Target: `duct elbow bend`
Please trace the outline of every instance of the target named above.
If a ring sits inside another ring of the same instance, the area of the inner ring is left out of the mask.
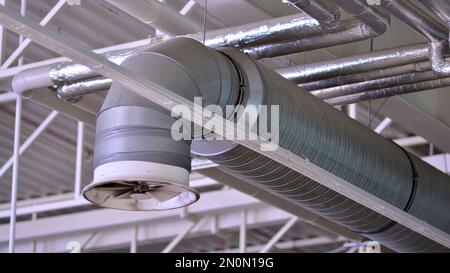
[[[439,42],[430,42],[429,45],[429,58],[431,63],[431,67],[434,73],[435,73],[440,76],[449,76],[450,74],[450,62],[446,61],[444,57],[445,48],[448,43],[446,42],[441,41]]]
[[[50,76],[50,72],[51,68],[44,66],[45,67],[40,67],[32,69],[22,71],[16,74],[12,80],[12,90],[19,95],[27,96],[28,91],[32,90],[47,87],[55,85]]]
[[[164,210],[186,206],[196,201],[199,197],[197,192],[188,186],[191,163],[190,139],[175,140],[172,133],[172,126],[176,120],[167,110],[141,97],[118,83],[113,83],[97,118],[94,157],[94,181],[83,190],[84,197],[95,204],[105,207],[128,210]],[[121,65],[143,77],[164,87],[192,101],[197,97],[201,97],[203,106],[213,104],[224,106],[231,103],[235,104],[236,92],[239,87],[236,71],[224,55],[194,40],[186,38],[176,38],[159,44],[144,52],[137,53],[127,58]],[[202,134],[197,130],[192,133]]]

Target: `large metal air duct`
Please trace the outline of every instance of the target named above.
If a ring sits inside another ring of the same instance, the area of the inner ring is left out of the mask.
[[[188,187],[191,166],[190,141],[175,141],[171,134],[171,128],[175,119],[164,109],[124,88],[119,84],[113,84],[97,117],[94,163],[94,181],[84,189],[83,194],[90,201],[101,206],[127,210],[160,210],[176,208],[188,205],[198,199],[198,193]],[[196,96],[202,97],[205,105],[216,104],[224,107],[229,104],[234,105],[239,101],[239,76],[232,62],[223,54],[186,38],[177,38],[155,46],[151,50],[132,55],[123,62],[123,66],[191,100]],[[194,135],[202,135],[201,131],[193,131]]]
[[[370,193],[446,232],[450,232],[450,218],[448,211],[450,204],[450,180],[448,176],[413,156],[398,146],[338,111],[238,50],[230,49],[216,50],[207,48],[196,41],[184,38],[176,38],[128,58],[122,65],[187,98],[203,96],[204,107],[212,103],[223,107],[227,104],[260,105],[280,105],[279,142],[281,146]],[[172,140],[168,129],[174,121],[167,112],[114,82],[103,109],[98,116],[95,155],[95,178],[93,183],[84,190],[84,194],[90,201],[103,206],[127,209],[163,209],[177,207],[195,201],[196,196],[187,186],[187,174],[189,170],[189,142]],[[365,236],[374,239],[395,250],[403,252],[440,252],[448,249],[337,193],[278,163],[244,147],[228,141],[193,140],[192,153],[206,157],[219,164],[222,168],[245,181],[312,210],[318,214]],[[133,170],[132,165],[119,176],[120,169],[130,163],[152,166],[145,173],[137,167],[138,175],[125,171]],[[152,191],[167,185],[169,194],[152,195]],[[167,168],[180,171],[184,175],[177,176],[167,172]],[[108,171],[114,171],[116,175],[110,175]]]

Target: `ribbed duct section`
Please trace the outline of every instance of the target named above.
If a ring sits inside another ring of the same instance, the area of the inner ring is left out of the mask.
[[[448,212],[450,205],[450,178],[369,129],[299,88],[294,84],[237,50],[225,49],[220,52],[207,48],[193,40],[178,38],[162,44],[144,53],[137,54],[130,58],[131,63],[139,61],[139,65],[132,65],[128,68],[189,99],[199,95],[203,96],[204,106],[212,103],[221,105],[230,104],[234,105],[240,101],[245,105],[279,105],[280,112],[279,141],[281,146],[374,195],[446,232],[450,232],[450,216]],[[246,181],[282,197],[309,208],[318,214],[400,252],[444,252],[448,249],[335,192],[264,156],[228,141],[192,141],[192,152],[206,157],[217,163],[227,171]],[[104,128],[102,116],[115,109],[125,107],[136,107],[145,112],[149,109],[146,122],[156,121],[159,114],[168,113],[159,110],[155,105],[136,98],[124,104],[133,93],[114,83],[108,98],[120,94],[115,102],[104,107],[97,120],[97,128]],[[97,131],[95,158],[97,168],[106,162],[98,162],[104,154],[97,149],[102,145],[101,132]],[[113,114],[116,119],[122,119],[132,123],[138,120],[132,115]],[[158,183],[162,170],[153,169],[151,181]],[[145,157],[145,162],[159,162],[158,156]],[[150,133],[145,135],[150,143],[157,135]],[[112,138],[117,137],[117,130],[111,130],[107,133]],[[157,149],[154,145],[146,146],[144,139],[141,144],[149,149]],[[164,165],[178,165],[174,159]],[[115,152],[110,152],[105,158],[115,157]],[[168,64],[173,64],[175,69],[167,70]],[[158,146],[159,152],[164,152],[164,146]],[[176,140],[165,139],[177,146]],[[118,143],[127,144],[130,140],[124,140]],[[145,148],[137,151],[148,152]],[[151,111],[159,111],[156,116]],[[142,189],[134,187],[135,192]]]
[[[407,212],[447,232],[450,232],[450,217],[448,213],[450,206],[450,180],[448,176],[408,153],[399,146],[377,134],[315,97],[301,90],[294,84],[271,70],[241,54],[225,50],[247,75],[246,89],[248,97],[255,97],[257,92],[262,105],[280,105],[280,146],[309,161]],[[378,241],[399,252],[433,252],[450,251],[444,247],[341,195],[280,164],[242,146],[230,144],[226,147],[217,147],[212,143],[193,143],[193,151],[208,158],[242,179],[309,208],[315,212],[356,232]]]

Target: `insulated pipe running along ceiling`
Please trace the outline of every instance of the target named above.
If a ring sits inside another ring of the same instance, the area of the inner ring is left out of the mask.
[[[198,96],[203,96],[204,107],[213,102],[221,106],[241,104],[245,106],[276,105],[280,106],[279,145],[364,190],[446,232],[450,232],[450,221],[448,211],[450,204],[450,178],[441,172],[407,152],[399,146],[377,134],[315,97],[248,56],[234,49],[211,50],[198,42],[187,38],[176,38],[141,53],[137,53],[127,58],[123,65],[140,75],[144,76],[188,99]],[[125,209],[161,209],[177,207],[194,202],[197,195],[187,187],[186,174],[189,170],[188,141],[178,143],[167,135],[172,121],[168,113],[156,105],[142,100],[118,83],[113,83],[105,104],[97,119],[95,178],[93,183],[84,190],[84,195],[94,203],[104,206]],[[448,248],[428,239],[284,166],[268,158],[246,148],[228,141],[205,141],[194,140],[191,149],[193,153],[208,158],[241,179],[300,205],[307,207],[318,214],[399,252],[449,252]],[[148,165],[148,172],[118,174],[116,167],[126,162]],[[119,150],[111,149],[107,142],[113,139]],[[146,142],[156,143],[162,145],[147,145]],[[181,55],[179,48],[185,49]],[[181,145],[182,149],[172,149]],[[234,115],[224,118],[233,119]],[[167,172],[168,168],[175,173]]]

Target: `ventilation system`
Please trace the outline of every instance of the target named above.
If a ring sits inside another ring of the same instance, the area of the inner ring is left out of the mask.
[[[449,206],[450,182],[447,176],[366,127],[354,121],[335,109],[241,52],[233,49],[211,50],[198,42],[187,38],[176,38],[126,58],[122,65],[190,100],[197,96],[203,97],[203,107],[211,104],[224,105],[280,105],[280,146],[311,161],[315,164],[407,212],[445,231],[450,231]],[[337,193],[257,153],[228,141],[194,140],[192,144],[187,141],[174,141],[170,134],[170,128],[174,121],[170,114],[158,106],[141,98],[119,84],[114,83],[97,118],[94,182],[84,190],[84,196],[97,205],[114,208],[135,210],[168,209],[190,204],[198,198],[198,194],[187,186],[190,167],[190,152],[210,159],[235,176],[309,208],[317,213],[354,231],[376,240],[397,251],[416,252],[449,250],[444,247]]]
[[[260,109],[262,105],[279,105],[279,145],[283,148],[429,224],[450,234],[450,177],[332,107],[339,105],[450,85],[450,80],[443,76],[448,69],[441,45],[446,44],[447,32],[441,25],[403,1],[383,1],[381,7],[370,7],[362,0],[315,1],[287,1],[313,17],[287,16],[242,26],[208,32],[204,45],[197,41],[201,35],[197,33],[155,44],[118,52],[104,56],[137,74],[191,101],[196,97],[202,97],[202,106],[217,105],[223,110],[223,118],[234,121],[238,113],[227,113],[226,107],[240,105]],[[192,156],[199,156],[217,163],[226,173],[294,204],[308,208],[321,216],[399,252],[449,252],[447,248],[332,190],[258,153],[230,141],[210,141],[203,139],[211,133],[193,126],[191,136],[194,140],[174,140],[171,127],[177,119],[164,108],[137,95],[132,91],[84,66],[69,61],[53,67],[45,66],[17,73],[12,82],[12,89],[22,95],[92,125],[96,123],[93,182],[83,189],[85,199],[99,206],[125,210],[165,210],[183,207],[198,201],[199,193],[188,185]],[[276,72],[266,67],[255,59],[283,55],[372,38],[382,34],[389,26],[388,11],[427,36],[431,42],[386,49],[329,61],[285,68]],[[422,0],[435,12],[440,10],[437,1]],[[350,15],[350,19],[341,19],[338,7]],[[106,99],[94,93],[110,88]],[[102,104],[100,112],[96,104]]]

